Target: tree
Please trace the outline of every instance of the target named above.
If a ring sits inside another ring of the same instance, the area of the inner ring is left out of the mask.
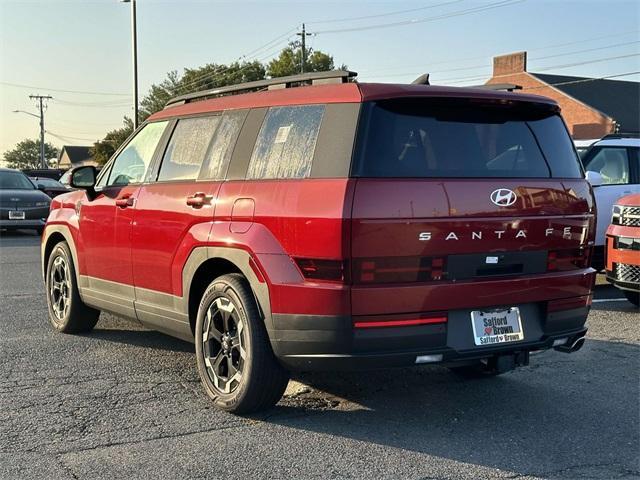
[[[37,168],[41,168],[40,151],[40,140],[25,139],[17,144],[13,150],[8,151],[3,155],[3,159],[6,165],[10,168],[20,169]],[[59,150],[50,143],[45,142],[45,159],[56,158]]]
[[[104,139],[96,142],[94,144],[90,149],[90,153],[94,161],[103,166],[111,157],[119,147],[132,133],[134,131],[132,118],[124,117],[124,125],[122,128],[113,130],[107,133]]]
[[[267,68],[268,75],[273,78],[278,77],[293,75],[301,73],[302,57],[301,41],[294,41],[281,51],[280,55],[275,59],[270,61]],[[318,50],[307,48],[304,72],[311,72],[329,71],[335,69],[333,57]],[[342,65],[340,69],[346,69],[347,65]]]
[[[277,59],[273,60],[266,66],[257,60],[249,62],[245,61],[237,61],[227,65],[211,63],[197,68],[185,68],[181,76],[177,71],[170,71],[164,80],[158,84],[151,85],[149,92],[140,101],[139,122],[141,123],[154,113],[163,109],[169,99],[180,95],[242,83],[265,79],[267,75],[274,77],[292,75],[300,72],[302,57],[301,42],[292,42],[282,51]],[[133,122],[125,116],[125,125],[121,128],[108,132],[103,140],[96,142],[91,150],[94,160],[101,164],[106,162],[133,131]],[[308,49],[305,65],[305,71],[310,72],[333,70],[334,66],[333,57],[320,51]],[[342,64],[341,69],[348,68]]]

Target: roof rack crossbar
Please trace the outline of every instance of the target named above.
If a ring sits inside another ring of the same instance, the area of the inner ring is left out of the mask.
[[[352,81],[357,76],[357,72],[342,70],[332,70],[334,71],[314,72],[284,77],[280,77],[232,85],[183,95],[170,99],[164,108],[178,104],[183,104],[202,99],[255,91],[287,88],[308,84],[345,83]]]

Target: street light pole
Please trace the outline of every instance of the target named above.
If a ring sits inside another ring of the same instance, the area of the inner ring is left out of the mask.
[[[136,0],[120,0],[124,3],[131,3],[131,19],[132,41],[132,51],[133,73],[133,97],[134,117],[133,119],[134,129],[137,129],[138,125],[138,77],[137,54],[137,30],[136,7]]]

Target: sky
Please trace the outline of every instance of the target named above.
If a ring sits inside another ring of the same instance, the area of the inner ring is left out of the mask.
[[[359,81],[406,83],[429,71],[432,84],[469,85],[482,83],[490,77],[492,56],[523,50],[529,51],[528,71],[594,77],[640,72],[640,0],[501,0],[339,1],[248,2],[244,1],[137,0],[139,84],[142,96],[151,84],[161,82],[169,71],[201,66],[207,63],[227,63],[239,59],[267,61],[277,55],[304,22],[309,33],[308,46],[333,55],[336,65],[344,64],[358,73]],[[39,138],[38,119],[15,110],[38,114],[30,94],[52,95],[45,114],[46,140],[56,145],[91,145],[108,131],[121,126],[123,117],[132,114],[131,6],[118,0],[0,0],[0,155],[25,138]],[[640,81],[639,73],[619,79]]]

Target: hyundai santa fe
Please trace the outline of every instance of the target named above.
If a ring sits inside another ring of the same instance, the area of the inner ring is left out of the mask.
[[[241,414],[274,405],[285,391],[290,371],[365,369],[440,363],[464,374],[491,376],[528,364],[530,352],[553,349],[571,353],[583,345],[595,271],[589,267],[594,235],[594,200],[556,102],[543,97],[490,90],[430,86],[356,83],[353,72],[337,71],[268,80],[181,96],[150,117],[123,145],[97,176],[93,167],[77,167],[70,176],[74,191],[54,198],[42,242],[42,263],[51,325],[60,332],[75,333],[92,330],[102,310],[133,319],[146,326],[195,343],[196,364],[204,389],[218,407]]]

